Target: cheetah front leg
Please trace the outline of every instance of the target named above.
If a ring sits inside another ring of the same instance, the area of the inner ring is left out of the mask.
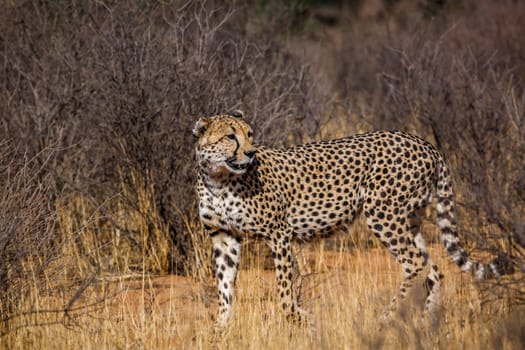
[[[299,308],[298,297],[294,285],[299,274],[291,243],[292,235],[292,230],[278,231],[275,237],[269,239],[268,244],[271,249],[274,261],[276,273],[277,290],[278,294],[280,308],[288,320],[294,322],[304,322],[306,319],[306,313]]]
[[[240,241],[224,231],[221,230],[211,234],[213,249],[214,268],[218,291],[218,312],[216,322],[216,328],[224,328],[229,320],[231,313],[232,295],[237,274],[240,256]]]

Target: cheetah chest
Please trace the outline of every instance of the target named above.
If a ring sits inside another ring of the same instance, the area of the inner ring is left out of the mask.
[[[223,191],[216,193],[207,190],[201,195],[199,207],[199,213],[201,221],[206,225],[212,227],[237,232],[246,230],[246,216],[243,209],[241,201],[229,191]]]

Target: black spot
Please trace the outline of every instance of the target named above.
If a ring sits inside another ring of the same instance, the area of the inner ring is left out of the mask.
[[[228,255],[226,255],[226,262],[229,267],[232,268],[235,266],[235,263],[233,259]]]
[[[461,267],[462,266],[467,262],[468,258],[465,252],[462,252],[460,255],[460,257],[458,261],[457,260],[457,265]]]
[[[429,292],[432,290],[435,284],[435,282],[429,278],[427,278],[424,284],[425,289]]]
[[[457,251],[460,247],[457,243],[451,243],[447,248],[447,252],[449,253],[453,253]]]

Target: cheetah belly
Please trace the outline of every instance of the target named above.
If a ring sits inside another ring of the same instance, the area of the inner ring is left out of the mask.
[[[296,234],[301,237],[309,237],[318,233],[323,233],[332,228],[336,227],[349,220],[348,213],[343,210],[334,210],[327,212],[323,212],[314,208],[310,209],[302,209],[304,214],[297,215],[297,214],[289,216],[287,221],[291,226]]]

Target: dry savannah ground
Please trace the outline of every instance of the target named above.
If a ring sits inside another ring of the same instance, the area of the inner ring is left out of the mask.
[[[9,334],[3,341],[8,348],[29,349],[295,349],[376,349],[380,348],[409,349],[521,349],[525,343],[523,319],[523,308],[511,310],[503,294],[494,302],[484,303],[485,297],[479,290],[471,277],[460,273],[441,247],[431,246],[431,253],[445,274],[442,311],[438,322],[433,323],[421,318],[421,307],[424,296],[423,288],[416,288],[408,301],[389,323],[381,325],[377,320],[398,286],[400,274],[398,265],[385,249],[377,248],[347,251],[342,245],[328,250],[319,242],[301,247],[298,255],[302,271],[301,295],[303,307],[310,312],[312,323],[305,327],[290,324],[279,315],[274,293],[275,286],[273,271],[264,270],[264,256],[251,256],[253,266],[240,270],[231,322],[222,339],[213,339],[213,317],[215,302],[213,283],[175,276],[118,276],[110,284],[94,283],[82,293],[80,306],[90,305],[90,311],[83,307],[77,312],[73,307],[69,315],[45,311],[61,307],[65,301],[58,296],[35,300],[28,300],[26,304],[41,308],[42,313],[19,317],[21,331]]]

